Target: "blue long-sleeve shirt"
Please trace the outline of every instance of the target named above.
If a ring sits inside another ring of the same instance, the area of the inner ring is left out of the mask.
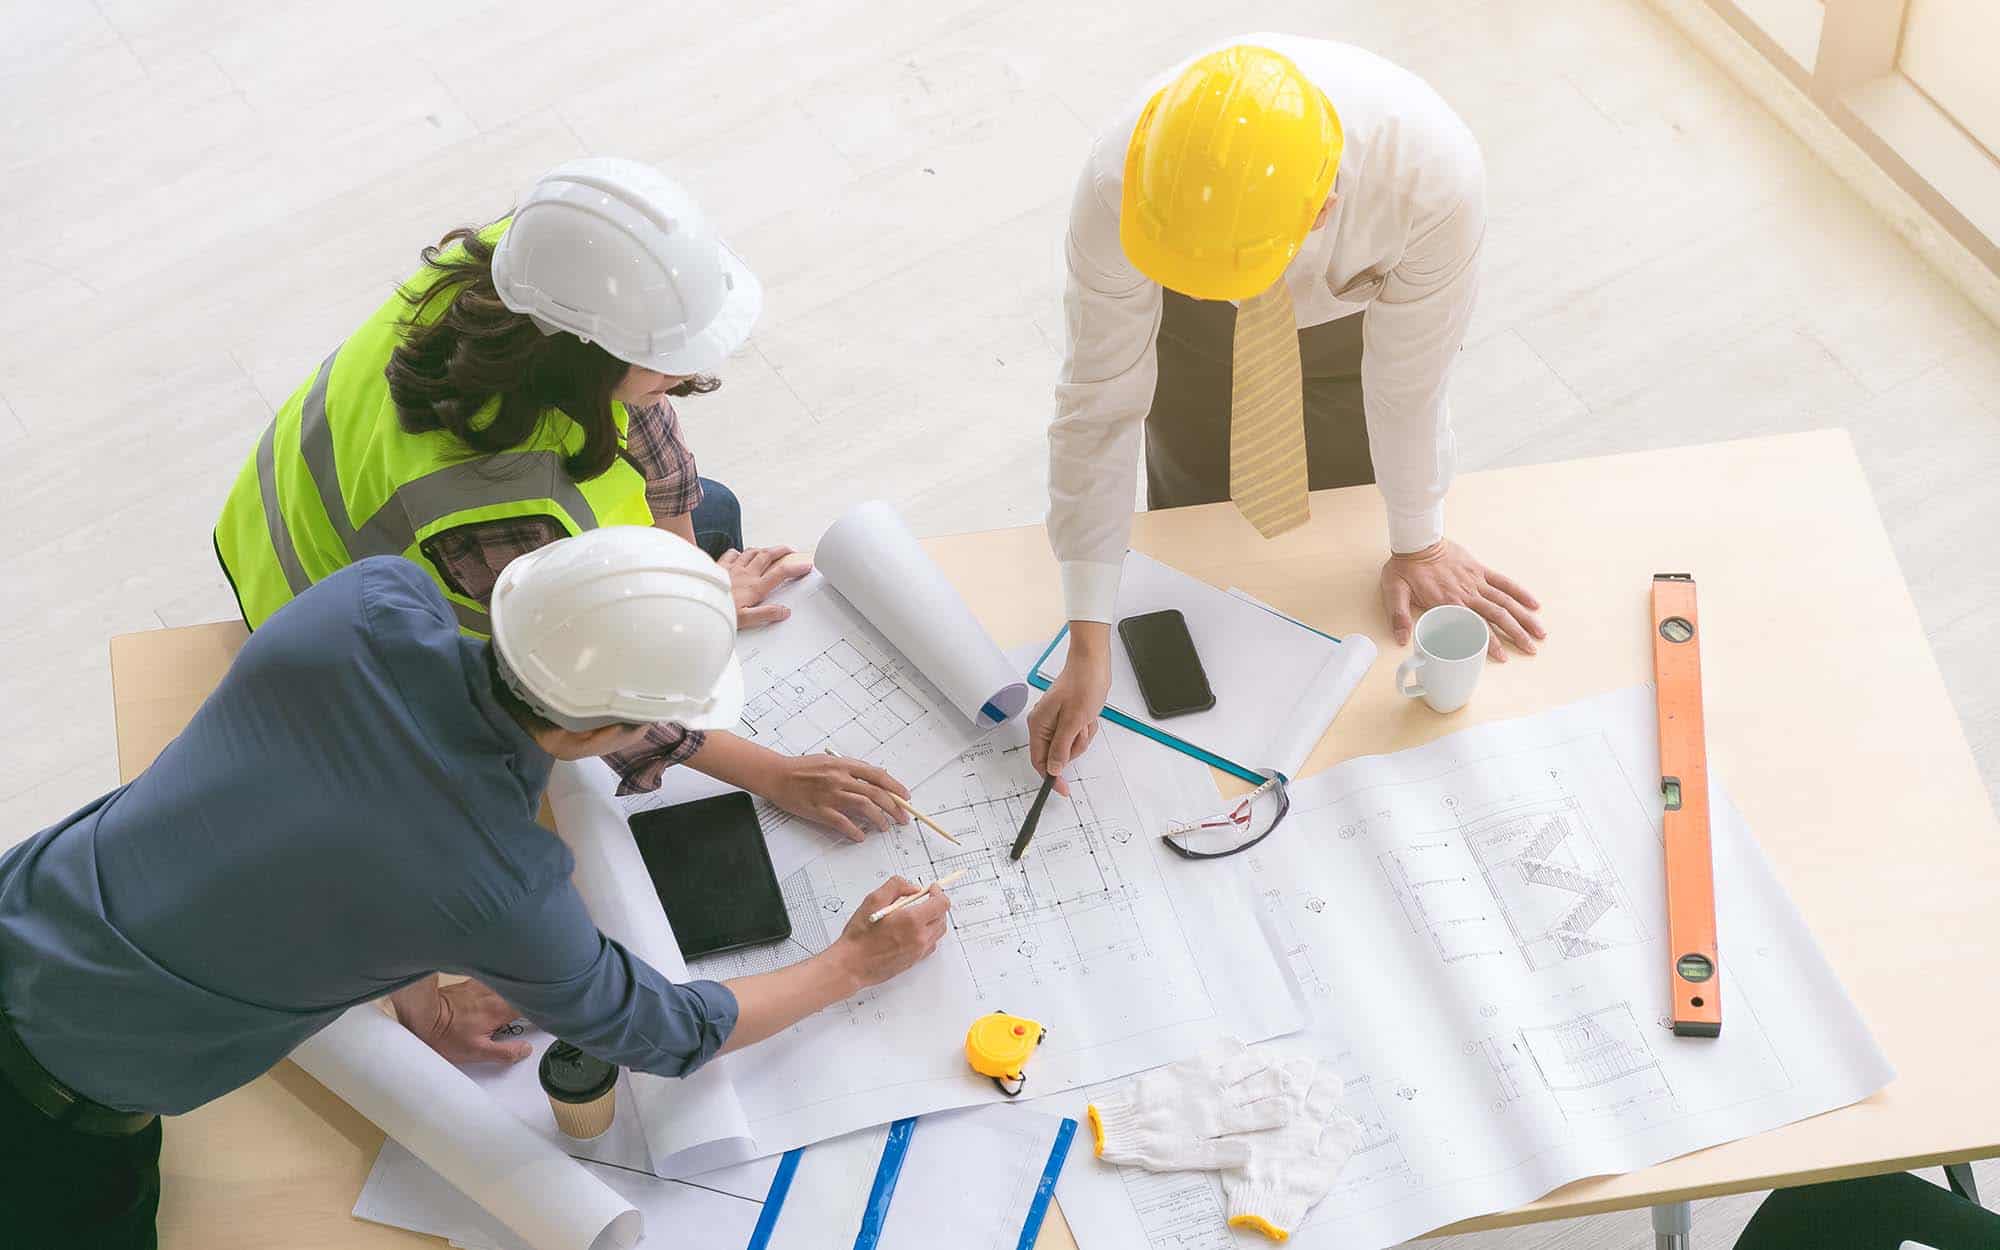
[[[429,576],[400,557],[365,559],[313,586],[259,629],[193,720],[142,775],[0,857],[0,1008],[44,1068],[82,1094],[118,1109],[182,1113],[253,1079],[345,1010],[440,970],[481,978],[541,1027],[610,1062],[668,1075],[684,1075],[709,1058],[735,1027],[735,996],[716,982],[673,983],[597,929],[570,882],[570,851],[535,819],[552,761],[492,695],[485,642],[464,638]]]

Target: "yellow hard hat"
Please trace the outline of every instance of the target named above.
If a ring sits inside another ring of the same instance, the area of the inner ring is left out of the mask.
[[[1332,187],[1343,147],[1341,123],[1323,92],[1286,56],[1255,45],[1235,45],[1200,57],[1151,99],[1141,115],[1127,150],[1120,225],[1121,246],[1133,266],[1168,289],[1202,300],[1241,300],[1273,286],[1298,250]]]

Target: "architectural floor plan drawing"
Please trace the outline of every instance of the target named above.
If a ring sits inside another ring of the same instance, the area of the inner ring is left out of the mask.
[[[970,1072],[963,1058],[964,1033],[974,1017],[1000,1009],[1046,1023],[1049,1034],[1027,1070],[1030,1093],[1048,1093],[1190,1055],[1221,1034],[1263,1039],[1297,1028],[1302,1017],[1261,929],[1247,882],[1176,859],[1149,833],[1174,819],[1208,814],[1221,802],[1204,766],[1110,730],[1067,773],[1072,795],[1049,797],[1031,851],[1017,863],[1007,855],[1040,779],[1026,758],[1024,727],[1013,723],[965,752],[913,791],[913,802],[959,838],[956,846],[914,822],[852,844],[764,812],[793,932],[790,941],[691,961],[688,975],[722,981],[785,966],[823,950],[856,912],[863,897],[894,874],[921,885],[963,870],[951,888],[946,936],[932,956],[901,976],[829,1008],[730,1060],[731,1079],[760,1151],[888,1119],[1001,1098],[993,1083]]]
[[[850,509],[823,534],[815,552],[816,569],[773,593],[771,601],[791,609],[786,620],[740,634],[736,649],[744,671],[746,703],[740,732],[774,750],[795,756],[825,750],[865,759],[914,785],[996,726],[1017,716],[1027,705],[1028,687],[892,508],[877,500]]]
[[[925,778],[979,739],[989,729],[954,710],[944,694],[827,581],[814,575],[781,594],[794,613],[781,627],[744,633],[737,644],[745,680],[746,703],[738,734],[786,755],[799,755],[828,750],[873,762],[900,777]]]
[[[1329,1065],[1346,1080],[1345,1110],[1363,1126],[1363,1140],[1330,1194],[1292,1235],[1301,1250],[1377,1250],[1460,1219],[1521,1204],[1582,1176],[1624,1171],[1841,1106],[1872,1094],[1893,1074],[1725,793],[1710,787],[1725,1026],[1719,1038],[1678,1038],[1670,1030],[1658,768],[1651,689],[1637,687],[1519,720],[1479,726],[1393,756],[1355,758],[1294,784],[1287,823],[1243,858],[1267,932],[1310,1016],[1305,1032],[1266,1045]],[[1063,1207],[1079,1243],[1095,1250],[1209,1250],[1232,1244],[1221,1222],[1199,1225],[1218,1199],[1209,1176],[1136,1186],[1099,1166],[1070,1181]],[[1170,1236],[1157,1213],[1175,1212]]]
[[[1039,787],[1021,757],[1027,748],[990,746],[975,749],[925,786],[926,810],[964,844],[957,849],[933,837],[914,838],[928,863],[921,871],[937,877],[962,870],[967,873],[953,888],[953,925],[968,975],[981,995],[1004,993],[1012,984],[1068,975],[1105,963],[1145,961],[1152,953],[1141,917],[1137,882],[1127,878],[1131,843],[1137,832],[1114,784],[1102,775],[1074,779],[1069,798],[1051,794],[1040,821],[1032,853],[1016,864],[1006,857]],[[996,787],[990,783],[995,775],[1009,779]]]
[[[859,757],[870,755],[920,722],[926,714],[922,690],[892,657],[879,653],[864,636],[836,641],[795,669],[773,672],[767,663],[753,675],[746,673],[746,684],[759,692],[746,701],[740,733],[784,753],[798,755],[828,749]]]
[[[920,806],[961,841],[955,847],[914,823],[877,835],[872,862],[917,884],[961,873],[951,888],[951,958],[959,961],[977,996],[1005,995],[1010,988],[1089,973],[1094,968],[1147,961],[1153,953],[1145,922],[1145,885],[1129,875],[1136,829],[1118,774],[1082,765],[1068,797],[1050,795],[1031,854],[1016,864],[1007,855],[1037,788],[1022,745],[991,743],[975,747],[921,788]],[[851,909],[842,840],[796,828],[798,822],[760,805],[760,819],[790,836],[809,838],[819,853],[781,878],[781,887],[794,932],[785,942],[712,956],[697,962],[701,974],[719,980],[779,968],[824,950]]]

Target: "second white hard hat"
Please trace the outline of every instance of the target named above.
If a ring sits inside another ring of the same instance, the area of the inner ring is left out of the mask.
[[[761,310],[762,290],[756,279],[713,231],[693,198],[675,181],[643,162],[596,156],[565,162],[540,178],[517,209],[493,256],[492,273],[499,297],[510,310],[531,316],[545,332],[566,331],[595,344],[627,363],[678,377],[712,371],[746,340]]]
[[[742,671],[734,653],[737,617],[728,575],[698,548],[665,531],[643,526],[609,526],[555,542],[516,558],[501,572],[490,600],[491,639],[501,677],[534,712],[562,728],[582,732],[616,723],[645,724],[672,720],[692,729],[724,728],[739,722],[745,697]]]

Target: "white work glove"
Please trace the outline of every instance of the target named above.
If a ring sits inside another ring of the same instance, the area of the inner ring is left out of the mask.
[[[1304,1085],[1234,1038],[1222,1038],[1192,1059],[1147,1072],[1087,1108],[1097,1155],[1108,1162],[1134,1165],[1153,1171],[1210,1170],[1243,1164],[1251,1158],[1251,1138],[1230,1136],[1278,1127],[1292,1118]]]
[[[1226,1166],[1222,1176],[1227,1203],[1228,1225],[1253,1229],[1283,1243],[1302,1221],[1309,1209],[1328,1193],[1362,1137],[1362,1127],[1338,1108],[1344,1082],[1329,1069],[1322,1069],[1312,1082],[1296,1115],[1280,1127],[1243,1138],[1249,1149],[1245,1162]]]

